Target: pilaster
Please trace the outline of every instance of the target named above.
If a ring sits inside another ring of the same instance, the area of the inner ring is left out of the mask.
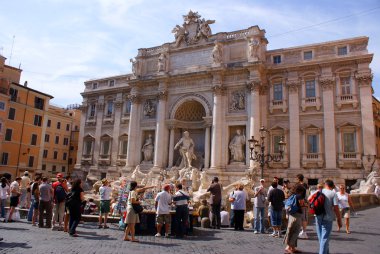
[[[300,106],[299,103],[299,80],[288,80],[287,85],[289,93],[289,111],[290,133],[289,145],[290,149],[290,168],[295,169],[300,169],[300,134],[299,111]]]

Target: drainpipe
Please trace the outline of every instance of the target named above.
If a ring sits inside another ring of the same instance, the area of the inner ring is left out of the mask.
[[[23,135],[24,128],[26,115],[28,99],[29,95],[29,90],[27,90],[27,94],[25,106],[23,119],[21,131],[21,136],[19,146],[18,157],[17,161],[16,174],[16,178],[19,174],[19,169],[20,157],[21,149],[22,145]]]

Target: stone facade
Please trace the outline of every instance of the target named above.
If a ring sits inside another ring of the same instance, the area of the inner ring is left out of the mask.
[[[247,139],[252,136],[258,137],[260,127],[265,126],[270,131],[266,139],[266,147],[270,153],[278,153],[277,143],[282,136],[287,143],[284,160],[267,165],[264,172],[265,177],[291,178],[302,172],[311,182],[323,178],[330,177],[338,181],[361,178],[376,155],[375,134],[372,104],[372,74],[369,66],[374,56],[367,51],[368,37],[361,37],[275,50],[267,50],[265,31],[256,26],[243,30],[211,34],[210,24],[215,21],[202,19],[196,11],[184,16],[184,24],[173,29],[176,41],[156,47],[139,49],[136,58],[131,60],[134,73],[87,81],[83,95],[82,115],[79,141],[77,170],[90,178],[115,177],[126,174],[139,165],[143,171],[169,169],[180,163],[180,154],[173,148],[185,130],[189,131],[195,145],[193,166],[206,169],[209,175],[217,175],[225,182],[232,182],[245,175],[248,169],[256,169],[257,165],[250,160],[248,145],[244,147],[244,161],[232,161],[229,145],[238,130]],[[149,134],[154,138],[154,158],[150,163],[145,161],[141,150]]]

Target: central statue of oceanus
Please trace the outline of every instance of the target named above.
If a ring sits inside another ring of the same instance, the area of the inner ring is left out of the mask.
[[[192,160],[196,160],[196,157],[194,153],[194,146],[195,146],[194,142],[192,138],[190,138],[190,135],[188,131],[183,132],[183,136],[175,146],[174,149],[175,150],[179,149],[180,154],[182,158],[181,165],[180,163],[180,168],[190,168],[192,167],[191,162],[192,164]]]

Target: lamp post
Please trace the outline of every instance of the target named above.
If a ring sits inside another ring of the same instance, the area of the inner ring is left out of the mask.
[[[265,164],[267,164],[270,162],[278,162],[282,160],[286,146],[286,142],[283,141],[283,137],[280,138],[282,139],[278,142],[279,150],[279,154],[270,154],[269,152],[265,154],[265,139],[267,135],[270,132],[263,126],[259,129],[260,135],[259,140],[256,140],[253,135],[250,140],[248,140],[250,152],[250,160],[256,161],[260,164],[261,172],[261,180],[263,177],[263,173]]]

